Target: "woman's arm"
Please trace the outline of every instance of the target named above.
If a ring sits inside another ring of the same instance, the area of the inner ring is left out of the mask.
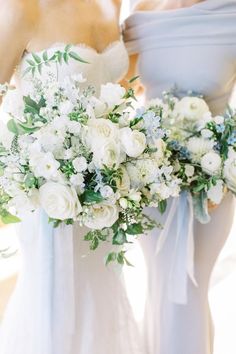
[[[34,28],[38,11],[37,1],[33,0],[0,0],[0,71],[0,83],[4,83],[10,80],[15,68],[19,62],[27,45],[31,38],[32,32]]]

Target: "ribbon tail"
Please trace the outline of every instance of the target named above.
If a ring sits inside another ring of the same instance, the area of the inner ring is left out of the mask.
[[[156,246],[156,254],[158,254],[162,249],[168,237],[170,229],[171,226],[174,218],[175,213],[176,214],[178,203],[178,199],[176,198],[174,199],[173,199],[171,207],[163,229],[159,236]]]
[[[188,194],[189,214],[188,236],[187,251],[187,269],[188,275],[191,280],[196,287],[198,287],[198,284],[195,277],[194,257],[195,256],[194,233],[194,217],[193,202],[191,194]]]

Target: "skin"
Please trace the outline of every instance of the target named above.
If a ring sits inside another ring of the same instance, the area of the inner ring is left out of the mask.
[[[143,0],[145,1],[141,1],[135,6],[134,11],[163,11],[181,8],[184,7],[188,7],[192,6],[197,3],[204,1],[202,0],[160,0],[162,1],[154,0]],[[131,55],[130,58],[130,65],[128,73],[128,79],[137,75],[137,67],[138,55]],[[136,80],[134,84],[134,88],[137,92],[141,93],[145,90],[144,89],[141,84],[140,81]],[[215,204],[214,204],[210,201],[208,201],[208,209],[210,212],[214,210],[219,206]],[[225,191],[225,195],[226,193],[228,191]]]
[[[110,43],[119,39],[120,34],[119,25],[119,17],[121,2],[123,0],[6,0],[0,0],[0,83],[4,83],[10,80],[14,72],[15,68],[21,59],[25,50],[32,51],[37,51],[48,48],[54,43],[59,42],[76,44],[81,43],[85,44],[93,48],[99,52],[103,51]]]

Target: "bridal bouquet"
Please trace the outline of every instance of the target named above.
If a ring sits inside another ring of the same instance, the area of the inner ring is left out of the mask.
[[[189,96],[179,99],[170,94],[165,93],[163,100],[155,100],[150,102],[148,108],[162,117],[163,127],[168,130],[168,146],[172,152],[171,158],[176,174],[182,181],[182,189],[189,190],[193,197],[193,203],[195,215],[200,222],[207,223],[210,219],[208,212],[208,199],[214,204],[220,204],[226,190],[228,189],[236,194],[236,112],[229,107],[223,116],[213,116],[207,104],[203,98],[199,97]]]
[[[0,212],[3,222],[7,223],[20,221],[22,214],[42,208],[56,228],[60,223],[71,224],[78,222],[89,229],[85,239],[89,241],[91,249],[96,249],[101,241],[110,241],[117,246],[129,242],[131,238],[155,227],[156,223],[143,213],[143,208],[147,206],[158,206],[164,210],[166,200],[171,196],[179,196],[181,179],[175,173],[170,163],[171,154],[166,143],[166,130],[161,127],[160,117],[151,109],[132,109],[133,90],[126,90],[119,85],[109,83],[101,87],[100,98],[95,96],[92,88],[82,89],[84,78],[80,75],[65,78],[60,84],[54,77],[49,77],[47,82],[33,79],[33,89],[30,96],[24,97],[16,112],[9,112],[10,118],[5,129],[0,147]],[[116,261],[122,264],[127,262],[124,251],[117,253],[113,252],[108,255],[107,262]]]

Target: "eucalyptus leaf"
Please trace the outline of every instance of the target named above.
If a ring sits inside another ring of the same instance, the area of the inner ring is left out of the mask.
[[[72,51],[70,53],[69,51],[69,56],[75,60],[79,61],[86,64],[89,64],[89,62],[88,62],[83,59],[76,53]]]

